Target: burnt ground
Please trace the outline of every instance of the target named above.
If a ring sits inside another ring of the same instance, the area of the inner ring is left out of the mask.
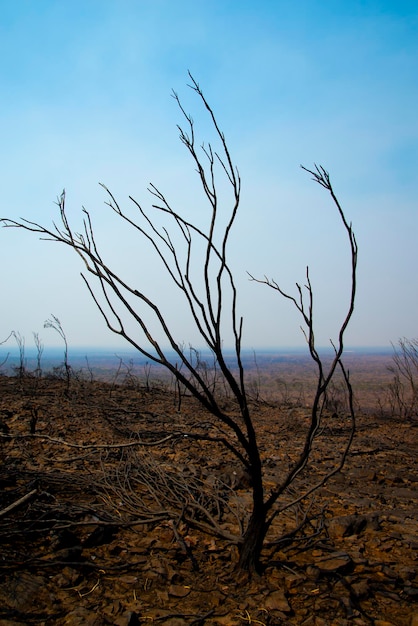
[[[205,440],[203,436],[220,436],[213,423],[191,397],[178,398],[169,388],[121,385],[74,379],[68,389],[64,379],[0,376],[0,456],[2,465],[0,504],[0,624],[112,625],[157,624],[174,626],[189,625],[297,624],[330,625],[367,624],[404,626],[418,623],[417,424],[367,411],[358,413],[357,433],[344,469],[327,482],[312,498],[286,509],[274,524],[263,554],[264,574],[250,577],[236,573],[237,547],[231,536],[239,534],[239,518],[248,515],[251,489],[247,478],[224,445]],[[284,403],[258,402],[252,407],[265,467],[266,488],[275,483],[295,459],[303,441],[309,410]],[[282,505],[290,504],[300,489],[324,475],[334,461],[349,432],[349,420],[343,411],[329,415],[323,426],[323,436],[306,474],[285,497]],[[209,522],[230,539],[208,532]],[[192,438],[197,431],[203,438]]]

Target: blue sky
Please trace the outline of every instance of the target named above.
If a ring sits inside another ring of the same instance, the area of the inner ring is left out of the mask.
[[[104,182],[126,208],[131,194],[146,207],[152,205],[147,189],[150,181],[160,188],[175,208],[200,219],[204,214],[193,164],[178,139],[177,124],[183,121],[170,92],[175,89],[194,118],[201,141],[215,139],[200,103],[188,87],[187,69],[195,76],[216,113],[242,178],[241,207],[231,242],[230,257],[239,290],[239,309],[244,317],[244,344],[249,347],[302,345],[304,341],[297,312],[271,290],[248,281],[246,271],[275,278],[288,292],[304,280],[308,264],[314,289],[318,342],[322,345],[335,338],[347,305],[350,258],[345,235],[326,192],[310,181],[299,165],[322,164],[329,171],[338,197],[355,230],[359,247],[357,307],[345,341],[351,346],[384,346],[404,336],[416,338],[418,313],[418,4],[412,1],[300,0],[297,4],[283,1],[75,0],[0,1],[0,127],[1,217],[23,217],[48,225],[58,216],[54,201],[65,186],[68,214],[77,231],[83,204],[92,214],[103,254],[122,272],[155,295],[172,323],[179,340],[199,344],[175,293],[142,243],[117,225],[104,204],[106,198],[98,183]],[[2,272],[1,338],[14,329],[30,344],[32,332],[39,332],[46,346],[60,342],[52,330],[43,330],[43,322],[54,313],[61,321],[71,345],[109,346],[121,343],[107,330],[79,275],[83,268],[77,255],[20,230],[0,229],[0,249]]]

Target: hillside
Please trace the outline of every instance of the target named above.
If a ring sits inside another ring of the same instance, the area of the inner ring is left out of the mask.
[[[2,548],[0,568],[0,624],[112,625],[157,624],[169,625],[316,624],[390,624],[405,626],[418,619],[418,571],[416,552],[418,545],[416,423],[359,411],[357,434],[345,468],[322,488],[311,501],[291,507],[277,520],[263,554],[264,574],[250,578],[236,573],[237,549],[232,537],[239,534],[239,516],[248,514],[250,488],[247,477],[222,444],[203,439],[216,431],[213,421],[191,397],[179,396],[170,385],[138,385],[134,378],[120,385],[73,377],[70,383],[53,377],[0,377],[1,463],[0,525]],[[263,401],[261,397],[252,406],[264,461],[266,485],[275,481],[299,449],[308,409],[293,402]],[[317,451],[305,481],[322,474],[349,425],[343,412],[328,416],[326,446]],[[224,533],[224,539],[207,531],[209,518]]]

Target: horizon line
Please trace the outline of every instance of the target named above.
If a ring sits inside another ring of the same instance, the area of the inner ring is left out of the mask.
[[[128,352],[138,354],[145,357],[139,350],[129,345],[112,346],[105,345],[95,346],[79,344],[79,345],[68,346],[68,354],[75,353],[85,352],[94,353],[107,353]],[[291,351],[309,351],[309,347],[307,343],[304,345],[247,346],[241,347],[241,352],[268,352]],[[344,347],[344,352],[363,351],[372,351],[393,350],[394,344],[387,344],[376,345],[358,344],[348,345]],[[65,352],[65,347],[61,344],[42,344],[42,352],[51,350]],[[8,346],[4,344],[0,346],[0,353],[10,353],[15,352],[19,353],[19,348],[16,344]],[[196,350],[199,352],[211,352],[207,346],[202,347],[190,345],[184,348],[185,354],[189,350]],[[38,352],[36,345],[24,345],[25,353],[29,352],[34,353]],[[315,347],[318,350],[324,350],[333,351],[334,349],[332,345],[323,345]],[[235,352],[234,346],[227,346],[222,349],[226,352]],[[176,352],[170,347],[166,347],[162,349],[168,353]]]

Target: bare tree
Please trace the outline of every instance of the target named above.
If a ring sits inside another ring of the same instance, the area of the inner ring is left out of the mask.
[[[122,208],[109,190],[102,184],[108,198],[107,204],[122,221],[132,227],[143,241],[149,244],[187,306],[202,343],[211,354],[214,364],[211,378],[194,351],[186,351],[182,342],[178,341],[170,321],[170,313],[138,286],[131,284],[107,263],[98,247],[90,214],[84,209],[83,232],[75,233],[69,222],[65,206],[65,191],[58,199],[61,223],[48,228],[29,220],[2,219],[4,227],[17,227],[40,234],[41,238],[62,243],[79,254],[89,274],[96,278],[96,288],[82,275],[89,291],[110,330],[123,338],[150,361],[167,368],[178,383],[201,403],[211,415],[220,433],[214,440],[221,441],[243,466],[251,480],[252,510],[243,522],[243,531],[237,538],[240,553],[239,567],[246,570],[259,570],[262,547],[272,523],[279,514],[302,501],[342,467],[354,434],[354,413],[349,375],[342,364],[343,338],[354,308],[357,249],[353,232],[334,193],[328,174],[322,167],[311,172],[315,181],[327,190],[337,208],[349,240],[352,264],[352,281],[347,315],[342,323],[331,366],[326,369],[316,348],[314,337],[313,292],[307,271],[306,304],[303,289],[297,284],[297,298],[287,294],[272,280],[261,280],[293,303],[302,316],[310,352],[318,370],[318,381],[303,449],[281,480],[267,494],[264,480],[263,463],[246,385],[242,354],[243,318],[238,314],[236,282],[228,259],[228,245],[240,202],[241,180],[232,160],[226,140],[212,109],[194,78],[189,74],[191,81],[190,87],[198,96],[209,117],[219,148],[215,151],[210,143],[197,146],[193,119],[185,110],[177,94],[172,94],[185,121],[186,131],[178,125],[180,141],[187,149],[195,166],[209,210],[205,215],[207,224],[203,228],[177,212],[159,189],[151,184],[149,190],[155,201],[147,212],[140,203],[130,197],[138,213],[134,219]],[[348,393],[352,425],[348,439],[332,469],[295,495],[290,488],[305,470],[319,434],[326,392],[337,368],[341,370]],[[224,338],[227,331],[232,332],[234,347],[233,358],[226,354]],[[230,207],[221,206],[220,192],[226,184],[230,193]],[[137,332],[127,329],[127,319],[136,322]],[[168,220],[162,227],[158,225],[157,215]],[[234,402],[225,403],[225,388]],[[194,438],[200,438],[197,429]]]
[[[42,359],[42,355],[44,350],[44,346],[38,332],[33,332],[33,335],[37,353],[36,359],[37,363],[35,374],[38,378],[42,376],[42,364],[41,366]]]
[[[25,345],[25,339],[20,333],[16,331],[12,331],[11,335],[15,338],[18,347],[19,353],[19,365],[14,368],[20,379],[21,379],[25,376],[27,372],[26,368]]]
[[[52,317],[44,322],[44,328],[51,328],[55,330],[61,337],[64,343],[64,360],[63,365],[65,373],[66,387],[66,393],[68,394],[69,392],[72,370],[71,366],[68,359],[68,343],[67,338],[61,323],[59,319],[55,315],[50,315]]]
[[[418,338],[412,339],[400,338],[397,346],[393,346],[394,353],[392,358],[393,364],[387,368],[393,375],[393,379],[389,386],[388,398],[392,413],[407,418],[418,417]]]
[[[5,365],[10,355],[10,353],[7,353],[7,354],[3,360],[0,364],[0,368],[4,366],[2,365]],[[0,342],[0,346],[4,344],[9,340],[13,333],[12,331],[7,338],[5,340],[1,341]]]

